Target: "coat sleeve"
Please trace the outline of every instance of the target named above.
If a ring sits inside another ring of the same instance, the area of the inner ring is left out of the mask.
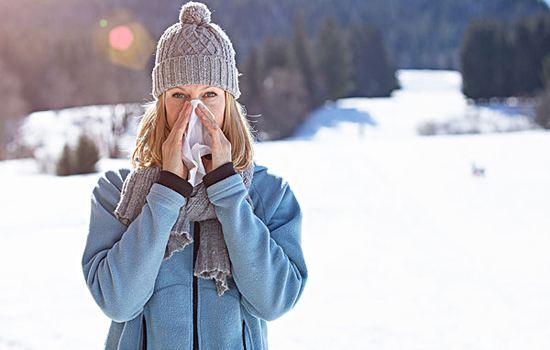
[[[213,184],[206,189],[208,197],[214,206],[223,231],[232,267],[233,278],[242,296],[242,302],[249,312],[255,316],[266,320],[274,320],[293,308],[303,291],[307,280],[307,269],[301,247],[301,231],[302,213],[299,204],[288,183],[279,177],[273,177],[264,199],[260,197],[259,210],[263,211],[267,225],[255,214],[253,209],[246,199],[247,190],[240,175],[234,174]]]
[[[106,315],[116,322],[124,322],[135,318],[141,311],[153,292],[156,278],[162,262],[170,231],[179,214],[179,210],[187,200],[182,194],[159,183],[153,183],[146,198],[146,203],[136,218],[127,227],[114,217],[114,210],[119,200],[123,181],[119,173],[109,170],[101,176],[91,195],[91,210],[87,240],[82,257],[82,265],[85,281],[95,301]]]

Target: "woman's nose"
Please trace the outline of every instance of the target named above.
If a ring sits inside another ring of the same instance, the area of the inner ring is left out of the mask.
[[[201,92],[191,92],[188,94],[188,98],[191,99],[202,99],[202,97],[203,97]]]

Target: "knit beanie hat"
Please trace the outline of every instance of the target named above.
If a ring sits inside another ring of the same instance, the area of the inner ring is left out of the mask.
[[[152,73],[152,91],[153,97],[157,98],[165,91],[178,85],[195,84],[200,84],[216,86],[228,91],[237,99],[240,95],[238,83],[238,77],[242,74],[236,69],[235,52],[231,41],[225,32],[216,24],[211,22],[211,12],[205,4],[199,2],[189,1],[181,7],[178,22],[167,28],[159,40],[157,46],[155,64]]]

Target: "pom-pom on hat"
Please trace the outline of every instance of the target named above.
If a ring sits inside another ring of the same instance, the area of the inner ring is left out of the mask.
[[[240,74],[236,68],[235,51],[231,41],[225,32],[216,24],[211,21],[211,10],[203,3],[190,1],[182,5],[179,15],[179,21],[167,28],[158,41],[155,59],[155,65],[152,72],[152,95],[156,99],[165,91],[176,86],[191,84],[202,84],[216,86],[228,91],[237,99],[240,95],[238,80]]]
[[[210,23],[211,19],[211,13],[207,6],[203,3],[195,2],[190,1],[182,6],[179,18],[181,23],[194,24],[192,23],[199,24]]]

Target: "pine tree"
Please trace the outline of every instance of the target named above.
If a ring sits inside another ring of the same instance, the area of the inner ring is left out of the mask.
[[[543,74],[543,84],[547,89],[550,88],[550,53],[549,53],[544,57],[542,66],[543,71],[542,76]]]
[[[463,92],[469,97],[476,99],[485,99],[490,97],[525,96],[531,96],[544,88],[544,70],[543,66],[544,58],[550,51],[550,15],[540,14],[516,22],[511,25],[507,22],[493,20],[473,23],[468,29],[461,48],[461,69],[463,77]]]
[[[280,37],[276,37],[270,36],[265,39],[262,51],[263,64],[263,68],[266,72],[270,70],[275,67],[290,67],[295,65],[294,58],[292,54],[292,48],[288,38]]]
[[[346,34],[333,17],[326,17],[320,31],[317,35],[316,56],[318,59],[318,65],[317,70],[319,74],[321,88],[323,92],[323,99],[335,100],[346,96],[353,90],[352,75],[352,57]]]
[[[548,87],[538,94],[538,101],[535,112],[535,117],[534,122],[544,129],[550,130],[550,87]]]
[[[240,80],[242,83],[242,95],[239,101],[246,106],[247,113],[260,113],[262,102],[262,90],[261,83],[263,79],[263,71],[260,53],[257,47],[253,47],[251,50],[244,63]]]
[[[476,99],[484,99],[496,96],[505,96],[509,93],[506,89],[509,84],[508,80],[511,74],[510,70],[511,52],[508,46],[502,24],[496,21],[490,20],[483,20],[470,23],[464,38],[461,49],[461,70],[463,81],[462,91],[467,96]]]
[[[74,162],[74,155],[72,150],[68,144],[66,143],[63,148],[62,153],[56,165],[56,174],[59,176],[65,176],[73,174],[74,172],[73,166]]]
[[[350,43],[353,60],[353,65],[354,69],[353,80],[355,87],[352,94],[356,96],[377,97],[382,97],[389,96],[398,85],[395,75],[395,69],[389,58],[383,42],[382,35],[378,29],[368,24],[361,24],[355,21],[350,27],[350,34],[354,39]]]
[[[317,85],[317,79],[315,69],[315,64],[312,56],[313,54],[311,44],[305,27],[304,16],[301,14],[294,16],[293,29],[293,35],[292,39],[293,43],[293,51],[295,56],[296,68],[297,71],[301,72],[305,86],[309,93],[310,99],[307,104],[310,109],[314,109],[321,101]]]
[[[307,105],[303,102],[309,99],[301,74],[290,68],[282,67],[274,67],[268,73],[264,81],[262,88],[263,103],[262,108],[262,117],[259,121],[262,139],[279,139],[291,136],[294,131],[304,120],[308,113]]]
[[[99,151],[93,140],[84,133],[83,132],[80,136],[75,150],[74,167],[76,174],[84,174],[91,173],[96,171],[95,166],[100,158]]]
[[[513,41],[514,51],[512,77],[514,86],[515,93],[525,92],[533,90],[533,85],[538,85],[537,68],[538,63],[533,51],[535,44],[531,41],[534,39],[527,22],[518,22],[513,28]]]
[[[550,16],[541,14],[523,19],[515,23],[512,29],[513,45],[514,45],[513,80],[512,84],[518,94],[530,94],[534,92],[539,91],[544,87],[544,70],[543,66],[545,57],[550,51]]]
[[[56,174],[59,176],[64,176],[78,174],[85,174],[95,172],[95,164],[99,161],[100,157],[99,150],[92,139],[82,132],[79,137],[76,147],[74,151],[67,143],[64,145],[62,153],[56,164]]]

